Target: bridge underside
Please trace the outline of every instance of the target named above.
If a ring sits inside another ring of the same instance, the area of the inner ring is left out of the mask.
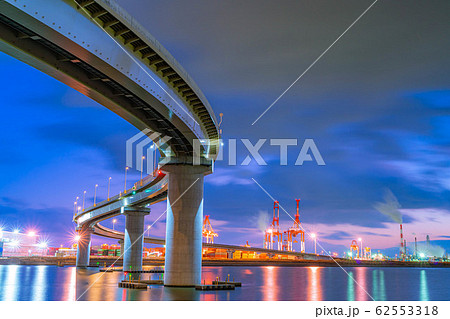
[[[0,14],[0,32],[2,36],[0,40],[0,50],[50,75],[78,91],[87,95],[127,120],[141,130],[148,128],[165,136],[171,137],[168,143],[173,151],[179,156],[192,156],[192,148],[189,141],[174,125],[155,110],[152,105],[159,103],[153,99],[145,101],[125,87],[118,81],[93,67],[88,62],[46,39],[41,35]]]
[[[176,61],[158,42],[112,0],[32,0],[1,0],[0,5],[0,50],[57,79],[108,108],[142,131],[146,129],[159,133],[159,137],[151,137],[157,144],[162,137],[166,137],[166,143],[160,146],[162,156],[170,155],[172,159],[162,169],[168,172],[170,182],[165,184],[159,180],[148,189],[142,188],[132,196],[119,194],[113,200],[73,216],[83,238],[78,245],[77,264],[84,267],[89,263],[90,237],[96,232],[106,234],[96,226],[98,222],[120,213],[127,213],[127,225],[124,240],[131,252],[127,257],[128,266],[139,268],[142,262],[143,215],[146,205],[168,198],[167,246],[169,259],[166,265],[166,284],[181,286],[192,286],[200,283],[201,265],[201,225],[203,210],[203,174],[211,171],[212,161],[216,158],[219,144],[219,132],[214,113],[200,90]],[[206,144],[201,146],[200,154],[202,166],[192,167],[194,153],[193,146],[195,140],[208,140]],[[184,275],[180,275],[180,264],[184,269]]]

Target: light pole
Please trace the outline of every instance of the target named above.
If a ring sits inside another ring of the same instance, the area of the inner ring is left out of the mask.
[[[79,197],[77,196],[75,201],[74,204],[74,214],[78,213],[77,212],[78,201]]]
[[[82,211],[84,211],[85,203],[85,199],[86,191],[84,191],[83,194],[83,200]]]
[[[157,147],[155,143],[151,146],[154,148],[153,153],[153,171],[154,173],[158,165],[157,164]]]
[[[314,234],[311,234],[312,239],[313,237],[314,242],[314,246],[315,254],[317,255],[316,243],[317,237],[316,239],[316,234],[312,233]]]
[[[115,223],[118,221],[115,219],[113,219],[112,223],[113,221],[113,231],[115,228]]]
[[[142,180],[143,176],[143,172],[144,168],[143,166],[143,162],[145,158],[145,156],[142,156],[141,161],[141,173],[140,186],[144,185],[143,184]]]
[[[358,238],[358,241],[360,241],[360,250],[359,257],[362,258],[363,256],[363,247],[362,238]]]
[[[95,185],[94,198],[94,208],[96,205],[96,196],[98,185],[98,184]]]
[[[124,193],[126,193],[126,184],[127,172],[129,168],[130,167],[126,166],[125,171],[125,180]]]
[[[110,187],[111,177],[109,177],[108,184],[108,192],[107,199],[109,202],[110,198]]]

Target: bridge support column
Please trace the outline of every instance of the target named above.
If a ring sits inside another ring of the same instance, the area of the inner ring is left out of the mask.
[[[149,209],[126,208],[122,208],[122,214],[126,214],[126,221],[123,254],[123,271],[130,271],[132,279],[136,279],[139,277],[140,273],[133,274],[132,271],[141,271],[142,267],[144,235],[144,217],[149,214]]]
[[[190,287],[201,284],[202,242],[203,200],[203,183],[205,173],[210,172],[211,168],[203,166],[183,165],[170,165],[166,164],[161,169],[169,174],[167,205],[166,232],[165,270],[164,277],[164,285],[171,286]]]
[[[93,229],[89,227],[82,227],[84,228],[77,229],[78,236],[80,236],[80,237],[77,243],[76,267],[85,267],[89,266],[90,256],[91,240],[91,236],[93,232]]]

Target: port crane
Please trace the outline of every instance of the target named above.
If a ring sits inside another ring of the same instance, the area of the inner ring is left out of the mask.
[[[282,250],[283,242],[282,244],[283,238],[283,234],[280,230],[279,223],[279,203],[278,201],[274,201],[273,212],[273,217],[271,225],[266,229],[265,234],[264,244],[264,248],[269,249],[274,249],[273,243],[277,243],[277,250]],[[276,237],[276,242],[275,240]]]
[[[205,238],[206,238],[206,243],[210,243],[213,244],[214,242],[214,237],[218,237],[218,235],[213,229],[209,219],[209,215],[206,215],[203,222],[202,236]]]
[[[294,251],[293,247],[293,243],[297,243],[298,242],[295,238],[299,235],[300,243],[300,252],[304,253],[305,251],[305,233],[301,226],[301,224],[299,218],[299,209],[300,199],[296,199],[297,204],[297,208],[294,223],[294,225],[284,232],[287,238],[286,239],[285,250],[290,251]]]

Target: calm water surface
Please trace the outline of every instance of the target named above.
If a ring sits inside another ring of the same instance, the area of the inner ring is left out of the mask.
[[[450,300],[450,269],[392,268],[345,268],[348,275],[340,268],[306,267],[203,267],[203,278],[208,284],[218,276],[224,278],[228,275],[243,283],[243,287],[230,291],[201,292],[188,288],[167,288],[160,286],[153,286],[146,291],[122,289],[117,287],[118,283],[123,277],[123,273],[101,273],[95,268],[78,270],[74,267],[0,265],[0,300],[172,300],[342,300],[371,300],[368,294],[372,295],[375,300]],[[153,275],[154,280],[160,275]]]

